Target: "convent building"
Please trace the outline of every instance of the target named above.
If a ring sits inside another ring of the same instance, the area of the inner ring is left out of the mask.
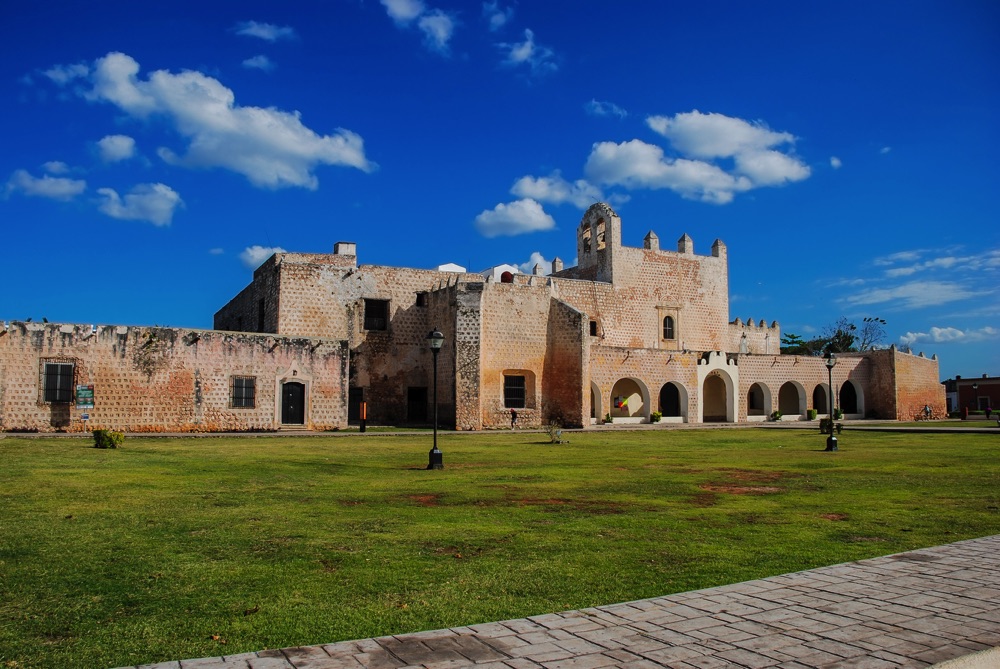
[[[251,283],[215,314],[213,330],[4,322],[0,331],[0,429],[80,431],[102,427],[135,431],[267,431],[285,429],[340,430],[364,414],[370,424],[426,425],[432,413],[433,358],[425,339],[436,328],[446,337],[437,362],[441,424],[464,431],[508,427],[513,409],[521,426],[647,423],[657,411],[665,423],[762,422],[779,411],[785,421],[827,415],[831,396],[847,418],[910,419],[928,403],[940,415],[946,408],[936,359],[889,349],[838,355],[831,389],[823,358],[780,354],[780,330],[777,322],[730,320],[727,248],[716,239],[709,255],[696,255],[692,239],[683,234],[674,250],[663,250],[655,233],[646,234],[642,248],[623,246],[621,219],[607,204],[597,203],[587,210],[576,232],[578,266],[566,268],[556,258],[550,275],[521,273],[509,265],[474,274],[454,265],[431,270],[358,264],[356,245],[340,241],[332,254],[276,253],[255,270]]]

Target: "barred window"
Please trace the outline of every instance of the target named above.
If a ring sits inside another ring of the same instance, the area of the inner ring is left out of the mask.
[[[43,398],[44,402],[63,403],[68,403],[72,401],[74,370],[74,365],[70,363],[44,363]]]
[[[364,330],[373,330],[384,331],[388,329],[389,306],[389,301],[376,299],[364,299]]]
[[[231,379],[231,408],[255,408],[255,377],[249,376],[233,376]]]
[[[525,376],[504,375],[504,404],[505,408],[525,408],[526,391]]]
[[[663,340],[672,340],[675,338],[674,327],[674,319],[670,316],[666,316],[663,320]]]

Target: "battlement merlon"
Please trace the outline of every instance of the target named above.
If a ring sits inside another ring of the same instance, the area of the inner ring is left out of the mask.
[[[726,350],[749,354],[763,354],[776,355],[780,354],[780,326],[777,321],[773,321],[769,327],[763,319],[758,322],[751,317],[745,322],[737,318],[728,324],[728,346]]]

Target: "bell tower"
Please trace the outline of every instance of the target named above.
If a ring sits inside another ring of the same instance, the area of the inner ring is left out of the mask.
[[[621,220],[615,211],[606,203],[595,203],[586,211],[578,228],[578,266],[583,273],[598,281],[613,283],[614,258],[621,245]]]

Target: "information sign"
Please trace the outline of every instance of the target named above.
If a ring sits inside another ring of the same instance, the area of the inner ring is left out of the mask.
[[[79,410],[88,409],[92,409],[95,407],[94,400],[94,384],[84,385],[76,385],[76,408]]]

